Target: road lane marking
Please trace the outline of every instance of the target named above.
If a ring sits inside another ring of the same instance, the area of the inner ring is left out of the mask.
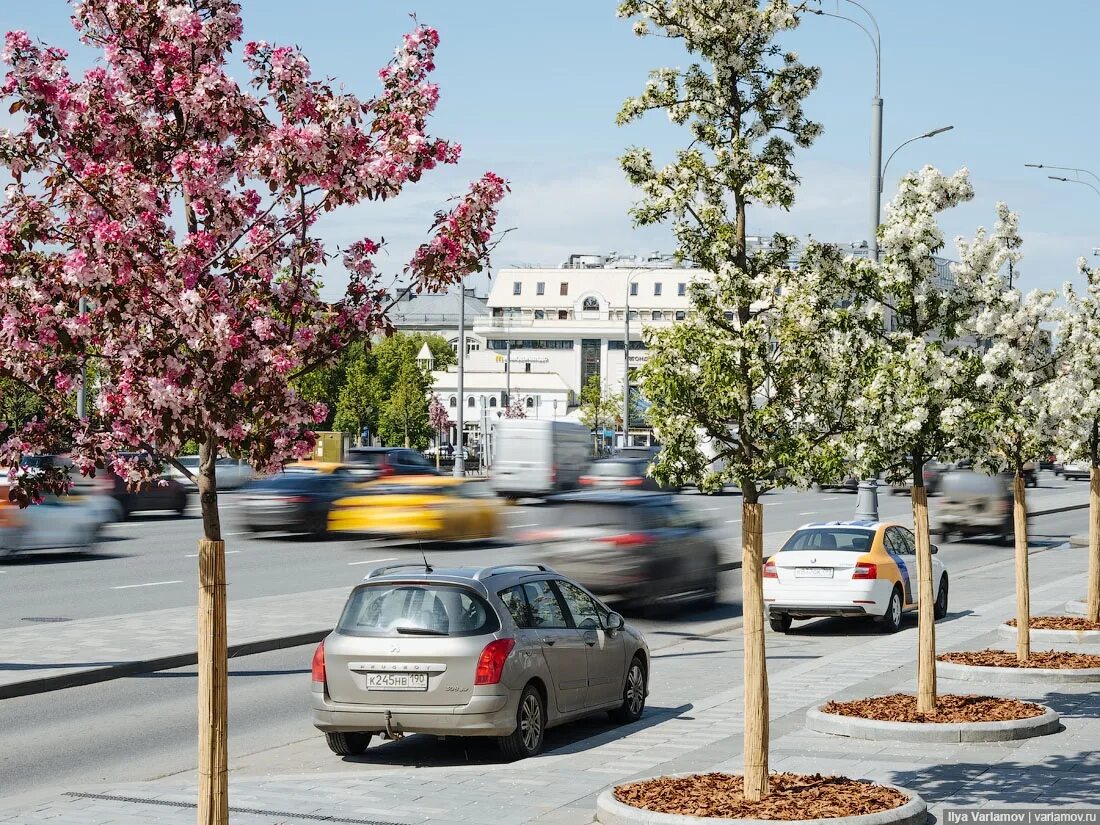
[[[510,525],[508,529],[517,529],[525,527],[539,526],[539,523],[526,523],[524,524]]]
[[[228,550],[223,552],[227,555],[242,552],[239,550]],[[186,554],[185,557],[188,558],[197,558],[199,554]],[[229,535],[234,535],[232,534],[226,534]]]
[[[826,501],[830,501],[839,500],[840,496],[828,496],[830,497],[826,497],[822,500]]]
[[[711,511],[718,510],[721,508],[716,506],[711,506],[713,507],[707,507],[699,508],[700,510],[705,511]]]
[[[817,514],[817,511],[807,511],[809,512],[804,512],[797,514],[801,516],[813,515]]]
[[[183,580],[174,580],[172,581],[165,581],[130,585],[116,586],[110,588],[116,590],[165,585],[183,583]]]
[[[360,561],[350,562],[347,564],[351,566],[369,564],[395,560],[399,557],[389,557],[387,558],[373,559]]]
[[[725,523],[730,524],[734,523],[738,523],[742,520],[738,519],[730,519],[725,521]]]

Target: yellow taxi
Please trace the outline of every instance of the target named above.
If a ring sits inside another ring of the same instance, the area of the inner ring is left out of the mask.
[[[355,494],[335,501],[330,512],[328,526],[330,531],[360,533],[440,541],[455,541],[490,538],[498,534],[501,518],[501,505],[486,482],[441,476],[398,476],[361,485]]]

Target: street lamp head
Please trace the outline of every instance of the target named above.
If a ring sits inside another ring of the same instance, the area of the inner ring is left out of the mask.
[[[1069,178],[1062,176],[1048,176],[1049,179],[1057,181],[1065,182],[1069,182]]]
[[[1040,169],[1044,168],[1044,164],[1038,163],[1040,164],[1030,163],[1025,163],[1024,166],[1029,168],[1033,168]]]
[[[933,137],[939,134],[952,130],[955,127],[952,125],[948,125],[928,132],[922,137],[928,138]]]

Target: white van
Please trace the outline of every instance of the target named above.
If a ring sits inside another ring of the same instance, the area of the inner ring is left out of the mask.
[[[591,456],[592,438],[589,429],[577,423],[549,420],[517,419],[501,419],[494,423],[494,457],[492,471],[492,486],[497,493],[508,498],[542,497],[561,491],[577,488]]]

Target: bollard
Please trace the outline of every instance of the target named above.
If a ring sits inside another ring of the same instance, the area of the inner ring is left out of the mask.
[[[861,481],[858,486],[855,520],[860,521],[878,521],[879,517],[877,489],[879,485],[876,479],[872,478]]]

